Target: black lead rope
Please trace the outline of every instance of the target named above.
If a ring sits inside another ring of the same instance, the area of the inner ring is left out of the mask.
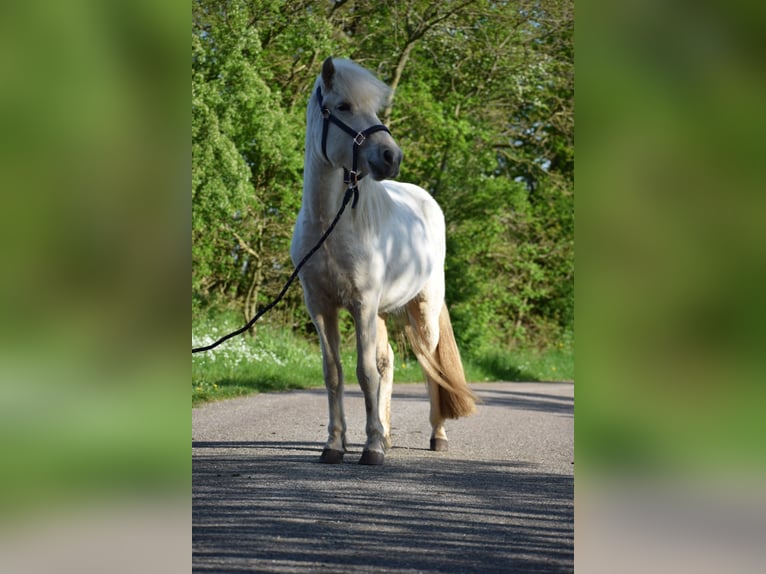
[[[347,189],[345,193],[341,207],[332,222],[316,244],[303,258],[298,264],[285,285],[275,299],[263,308],[243,327],[220,338],[212,344],[200,347],[192,348],[192,354],[200,352],[208,351],[218,346],[227,340],[236,336],[250,329],[255,322],[278,303],[282,299],[304,265],[322,245],[336,226],[349,201],[353,198],[355,204],[358,198],[358,188],[355,186]]]
[[[356,207],[359,195],[358,182],[365,175],[359,176],[357,161],[359,149],[368,136],[378,131],[384,131],[390,134],[388,128],[382,124],[374,125],[360,132],[356,131],[336,117],[324,106],[320,88],[317,88],[316,94],[323,119],[322,144],[322,153],[330,164],[326,151],[326,140],[330,122],[335,124],[353,138],[353,151],[352,170],[347,170],[344,166],[344,182],[348,187],[345,193],[342,204],[337,214],[317,243],[303,258],[298,264],[285,285],[275,299],[263,308],[243,327],[220,338],[210,345],[192,348],[192,354],[211,350],[229,339],[245,332],[262,316],[276,305],[282,299],[304,265],[322,245],[336,226],[349,201],[353,198],[352,209]]]

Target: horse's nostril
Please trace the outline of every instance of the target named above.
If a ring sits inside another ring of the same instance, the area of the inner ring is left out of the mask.
[[[392,150],[388,149],[386,149],[383,153],[383,157],[385,162],[388,166],[392,165],[394,161],[394,154]]]

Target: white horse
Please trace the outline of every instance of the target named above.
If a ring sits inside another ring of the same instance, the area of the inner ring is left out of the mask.
[[[355,321],[358,358],[356,374],[365,398],[367,439],[360,464],[383,464],[385,451],[391,446],[390,411],[394,361],[384,318],[389,313],[405,309],[409,322],[405,329],[427,379],[430,399],[431,450],[447,450],[444,420],[468,415],[475,411],[475,397],[468,388],[444,299],[445,222],[440,207],[423,188],[386,179],[398,175],[402,152],[376,114],[389,96],[389,88],[364,69],[347,60],[327,58],[308,104],[303,197],[292,240],[291,256],[295,265],[317,242],[341,207],[346,187],[343,176],[353,184],[358,176],[358,204],[344,213],[322,247],[300,272],[306,305],[319,334],[329,406],[328,439],[319,461],[340,464],[347,447],[345,418],[343,407],[343,374],[339,349],[338,312],[346,307]]]

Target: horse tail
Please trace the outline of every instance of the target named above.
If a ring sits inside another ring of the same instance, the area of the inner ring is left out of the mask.
[[[439,408],[443,417],[453,419],[467,416],[475,412],[478,398],[473,394],[467,384],[462,363],[446,305],[443,302],[438,321],[438,337],[435,348],[427,342],[434,337],[428,337],[425,318],[419,313],[414,313],[408,308],[409,324],[405,326],[405,331],[428,382],[438,384]]]

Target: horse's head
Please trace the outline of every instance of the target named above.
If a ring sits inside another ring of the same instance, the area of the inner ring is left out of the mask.
[[[397,177],[403,154],[386,127],[381,125],[377,112],[386,102],[391,90],[366,70],[347,60],[327,58],[323,64],[321,76],[317,80],[309,109],[309,126],[316,126],[312,134],[322,133],[322,138],[314,137],[313,142],[326,160],[335,167],[344,167],[351,172],[356,167],[359,177],[369,173],[376,180]],[[354,167],[354,154],[357,162]]]

